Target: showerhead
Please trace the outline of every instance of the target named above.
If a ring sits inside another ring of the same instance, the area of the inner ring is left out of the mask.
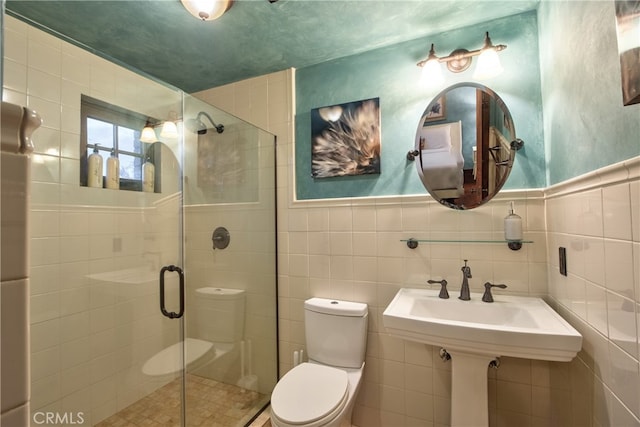
[[[185,122],[185,128],[194,133],[201,134],[206,134],[207,131],[206,126],[203,122],[197,119],[187,119]]]
[[[211,123],[219,134],[224,132],[224,126],[221,124],[216,124],[208,113],[204,112],[199,112],[195,119],[189,119],[185,121],[185,127],[192,132],[202,135],[207,133],[208,129],[201,119],[204,115]]]

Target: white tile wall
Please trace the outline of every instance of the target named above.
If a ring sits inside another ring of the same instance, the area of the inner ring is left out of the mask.
[[[547,219],[549,226],[548,250],[549,258],[549,292],[561,311],[584,336],[583,349],[572,365],[570,380],[572,384],[588,385],[592,393],[576,393],[572,395],[573,425],[640,425],[640,384],[638,358],[638,313],[640,295],[636,277],[640,265],[638,255],[638,198],[640,190],[637,168],[640,159],[635,158],[580,177],[569,183],[552,187],[548,190]],[[559,246],[567,247],[568,278],[559,274],[557,256]],[[578,408],[594,408],[584,414]],[[574,206],[574,211],[567,211],[567,206]]]

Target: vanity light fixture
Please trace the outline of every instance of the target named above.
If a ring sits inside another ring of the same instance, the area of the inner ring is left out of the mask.
[[[152,121],[147,120],[144,128],[142,129],[140,137],[140,141],[146,143],[153,143],[157,141],[158,140],[152,123],[150,122]]]
[[[457,49],[451,52],[451,54],[445,57],[436,57],[433,43],[431,49],[427,58],[417,63],[417,66],[423,68],[422,80],[430,84],[439,84],[438,81],[442,82],[442,77],[439,63],[446,63],[447,67],[451,72],[458,73],[464,71],[470,67],[473,57],[479,55],[478,64],[474,73],[473,77],[479,79],[486,79],[500,74],[503,70],[496,52],[504,50],[508,46],[501,44],[497,45],[493,45],[488,32],[486,32],[483,47],[472,51],[462,48]]]
[[[190,14],[203,21],[212,21],[222,16],[226,11],[230,9],[233,3],[233,0],[181,0],[181,2]]]

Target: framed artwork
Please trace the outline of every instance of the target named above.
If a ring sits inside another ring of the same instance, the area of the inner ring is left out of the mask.
[[[446,119],[446,98],[443,96],[432,103],[431,107],[427,113],[425,117],[425,123],[428,122],[442,120]]]
[[[311,109],[312,166],[312,178],[323,178],[372,174],[380,174],[381,137],[380,128],[380,115],[379,98],[364,100]]]
[[[624,106],[640,103],[640,39],[637,34],[640,34],[640,0],[616,0],[615,3],[618,50],[620,56],[621,74],[621,80],[623,99]]]

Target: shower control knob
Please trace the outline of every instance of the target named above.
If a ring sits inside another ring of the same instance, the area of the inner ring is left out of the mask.
[[[226,228],[222,227],[217,227],[214,231],[212,235],[213,249],[225,249],[229,245],[230,241],[230,234]]]

